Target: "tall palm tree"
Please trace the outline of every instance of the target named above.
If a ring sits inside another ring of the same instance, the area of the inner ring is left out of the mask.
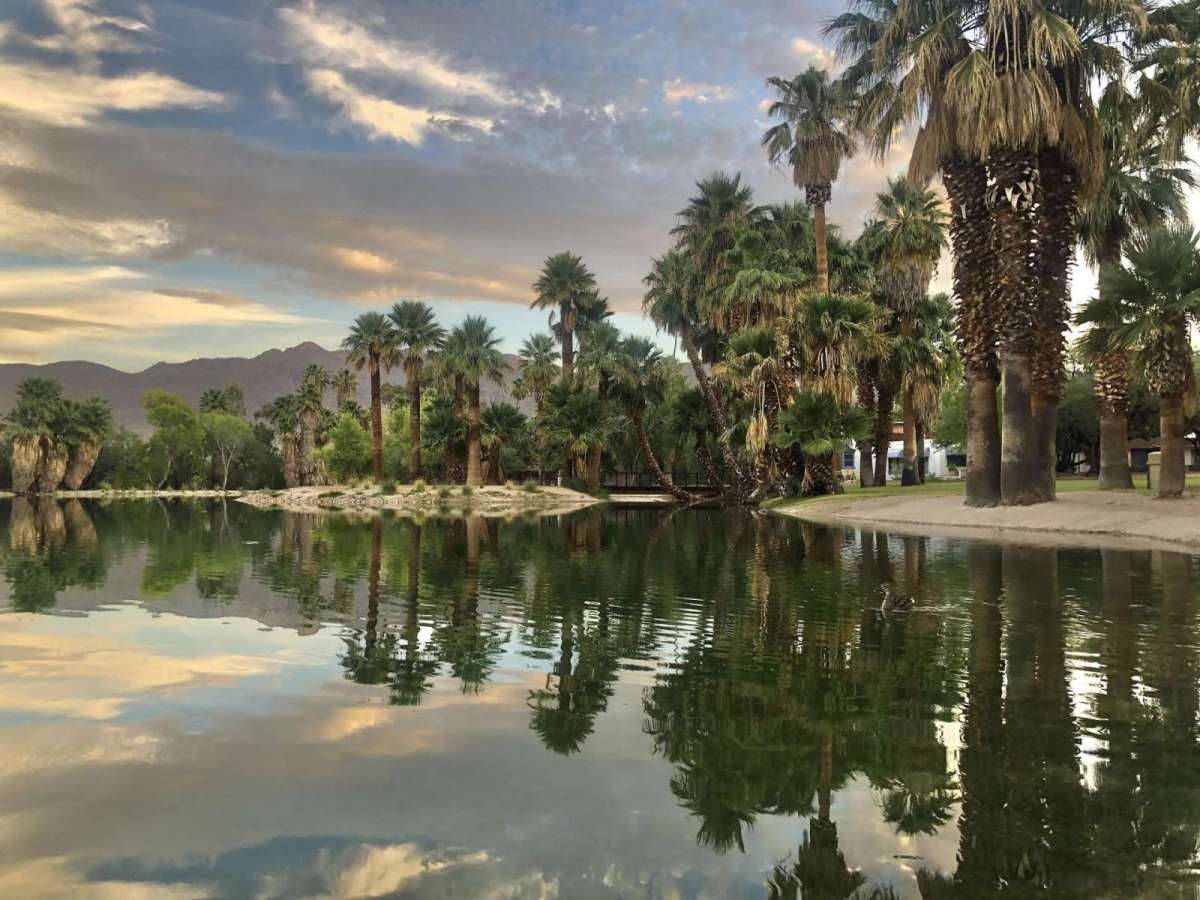
[[[340,368],[332,377],[331,382],[335,395],[339,410],[346,408],[353,402],[357,392],[358,384],[357,377],[353,371],[347,368]]]
[[[373,477],[380,482],[383,477],[383,441],[381,376],[383,371],[395,363],[395,332],[389,319],[381,313],[367,312],[357,317],[348,335],[342,342],[342,349],[347,352],[347,361],[358,370],[367,368],[370,380],[371,422],[373,461]]]
[[[516,444],[527,434],[528,422],[527,417],[513,404],[501,401],[490,403],[481,413],[481,445],[488,453],[487,471],[484,478],[490,483],[498,484],[504,481],[504,473],[502,465],[501,456],[504,447]]]
[[[1076,342],[1081,357],[1091,366],[1100,422],[1100,469],[1098,486],[1102,490],[1134,489],[1129,457],[1128,417],[1131,352],[1116,343],[1115,335],[1124,323],[1125,310],[1119,298],[1110,295],[1093,297],[1076,314],[1075,323],[1089,328]]]
[[[595,276],[588,270],[581,257],[569,252],[563,252],[548,257],[537,280],[532,286],[536,296],[531,306],[535,308],[557,310],[562,350],[562,376],[568,381],[574,377],[574,337],[580,311],[595,299]]]
[[[663,356],[651,339],[629,336],[622,342],[613,387],[634,429],[636,438],[647,463],[661,486],[678,499],[693,503],[697,498],[689,492],[675,485],[661,467],[649,440],[645,425],[645,413],[648,406],[662,402],[664,395]]]
[[[550,334],[536,333],[525,339],[518,353],[519,361],[519,375],[513,382],[511,392],[514,398],[520,400],[527,396],[533,398],[536,412],[540,412],[544,395],[549,386],[559,378],[561,373],[558,362],[558,355],[554,346],[554,339]]]
[[[838,176],[842,162],[854,156],[856,148],[852,135],[853,95],[842,82],[830,81],[828,72],[812,66],[792,78],[770,77],[767,82],[777,96],[768,108],[768,118],[784,120],[765,131],[762,141],[772,163],[789,165],[795,185],[804,188],[806,201],[812,210],[816,253],[817,287],[820,292],[829,292],[829,263],[825,211],[831,197],[831,186]]]
[[[507,364],[499,349],[500,339],[495,336],[494,329],[482,316],[468,316],[454,331],[447,344],[455,355],[456,370],[463,378],[467,395],[468,431],[466,484],[474,488],[482,485],[482,459],[480,385],[484,379],[501,380]]]
[[[1121,322],[1111,331],[1112,347],[1132,350],[1135,366],[1145,371],[1151,389],[1160,397],[1161,475],[1158,496],[1178,497],[1185,486],[1185,446],[1184,405],[1195,392],[1190,330],[1200,316],[1200,248],[1196,234],[1191,229],[1159,227],[1133,239],[1127,248],[1128,263],[1107,265],[1100,272],[1100,294],[1122,306]]]
[[[416,479],[422,477],[421,452],[421,400],[423,367],[429,355],[441,349],[445,342],[445,330],[438,324],[431,308],[424,302],[408,300],[394,304],[389,316],[395,331],[397,354],[405,372],[409,402],[410,457],[409,465],[410,477]]]
[[[65,440],[71,452],[63,482],[64,487],[69,490],[78,490],[91,473],[99,456],[102,446],[112,431],[113,419],[111,405],[107,399],[94,397],[70,404],[67,419],[68,433]]]
[[[905,356],[913,356],[903,348],[916,339],[914,312],[918,303],[925,297],[941,251],[945,244],[945,217],[934,192],[904,177],[888,179],[888,189],[877,195],[876,209],[879,225],[879,277],[882,294],[899,318],[900,334],[897,350],[901,358],[901,370],[905,375],[913,366],[904,366]],[[901,484],[907,486],[918,484],[917,411],[912,381],[901,387],[904,443]]]

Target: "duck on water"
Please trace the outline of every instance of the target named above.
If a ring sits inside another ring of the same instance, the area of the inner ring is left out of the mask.
[[[882,585],[880,589],[883,598],[880,607],[881,613],[885,615],[910,611],[915,605],[915,599],[910,595],[897,594],[889,585]]]

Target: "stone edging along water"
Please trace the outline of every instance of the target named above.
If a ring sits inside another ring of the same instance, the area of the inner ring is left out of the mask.
[[[1160,549],[1200,552],[1200,499],[1192,496],[1167,501],[1127,492],[1080,491],[1061,494],[1055,502],[1028,507],[965,508],[960,495],[902,497],[895,495],[862,498],[846,497],[830,498],[771,511],[820,524],[878,526],[880,530],[1009,543],[1066,546],[1092,546],[1125,549]]]

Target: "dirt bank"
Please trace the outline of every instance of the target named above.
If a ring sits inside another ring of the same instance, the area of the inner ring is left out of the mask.
[[[965,508],[961,496],[916,496],[836,497],[780,508],[774,511],[819,523],[854,525],[878,525],[882,530],[1034,544],[1105,546],[1133,549],[1162,548],[1200,550],[1200,497],[1186,497],[1175,500],[1160,500],[1129,492],[1081,491],[1061,494],[1055,502],[1031,507]]]
[[[453,511],[476,513],[484,515],[505,515],[530,511],[542,514],[553,514],[569,512],[602,502],[591,496],[565,488],[548,486],[530,492],[521,487],[489,486],[476,489],[464,495],[462,486],[439,487],[430,485],[418,491],[409,485],[397,485],[395,493],[384,494],[377,487],[329,486],[295,488],[270,492],[247,492],[238,498],[239,502],[262,508],[275,508],[305,512],[333,509],[391,509],[432,512],[447,508]]]

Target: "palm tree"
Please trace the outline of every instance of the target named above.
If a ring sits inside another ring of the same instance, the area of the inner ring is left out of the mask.
[[[790,79],[771,77],[766,81],[777,97],[768,108],[768,118],[784,120],[765,131],[762,141],[772,163],[789,165],[795,185],[804,187],[806,202],[812,210],[816,251],[817,289],[823,293],[829,292],[829,266],[825,209],[831,198],[831,185],[837,179],[842,162],[854,155],[856,148],[850,133],[854,97],[841,82],[831,82],[827,72],[810,65],[807,70]]]
[[[544,398],[543,409],[535,421],[535,431],[539,440],[547,447],[562,455],[566,471],[574,477],[582,479],[586,476],[586,460],[593,447],[606,445],[619,429],[620,423],[596,393],[576,383],[563,380],[551,385]]]
[[[348,362],[358,370],[367,367],[370,379],[371,427],[373,446],[373,476],[379,482],[383,477],[383,438],[381,372],[395,363],[395,332],[389,319],[381,313],[369,312],[360,315],[355,321],[349,334],[342,343],[342,349],[346,351]]]
[[[299,459],[301,484],[310,485],[318,483],[318,468],[315,456],[316,438],[320,419],[324,409],[324,394],[329,384],[329,373],[318,364],[308,364],[302,373],[297,395],[300,433]]]
[[[469,316],[454,330],[448,345],[455,358],[455,369],[462,376],[467,396],[468,414],[467,467],[466,484],[472,487],[482,486],[480,385],[484,379],[501,380],[507,365],[503,355],[498,348],[500,341],[485,318],[478,316]]]
[[[595,300],[595,277],[588,269],[580,257],[568,252],[563,252],[548,257],[537,280],[532,286],[536,296],[531,306],[535,308],[557,310],[562,348],[562,377],[568,381],[573,377],[574,357],[573,340],[580,310]]]
[[[527,417],[513,404],[501,401],[490,403],[481,413],[481,446],[488,451],[488,459],[486,479],[489,483],[499,484],[504,481],[504,473],[501,460],[501,454],[504,447],[519,443],[526,436],[528,424]]]
[[[1191,229],[1158,227],[1131,241],[1126,252],[1128,263],[1104,266],[1100,274],[1100,295],[1121,304],[1120,322],[1111,333],[1112,349],[1124,348],[1132,351],[1135,366],[1145,371],[1150,389],[1159,396],[1162,462],[1159,497],[1180,497],[1185,485],[1185,434],[1183,406],[1195,390],[1190,334],[1191,325],[1200,317],[1200,248],[1196,234]]]
[[[710,485],[715,489],[719,489],[722,482],[713,458],[710,444],[716,433],[716,427],[703,392],[698,388],[689,388],[673,395],[666,415],[667,431],[679,440],[691,437],[696,457],[704,469]]]
[[[771,439],[774,444],[784,449],[800,448],[805,456],[805,471],[801,489],[803,495],[841,493],[841,486],[833,471],[833,458],[845,445],[856,441],[868,434],[871,426],[869,414],[857,405],[841,405],[828,392],[812,391],[797,392],[790,405],[779,415]]]
[[[663,402],[664,397],[663,356],[652,340],[638,337],[628,337],[622,342],[613,387],[632,425],[641,451],[660,486],[677,498],[686,502],[694,502],[697,498],[689,492],[677,486],[661,468],[648,437],[645,425],[646,407]]]
[[[68,414],[66,442],[71,452],[62,484],[69,490],[78,490],[91,473],[99,456],[102,445],[111,433],[113,421],[111,406],[108,400],[94,397],[77,403],[71,403]]]
[[[340,368],[332,377],[331,383],[334,391],[339,411],[347,409],[354,400],[357,393],[358,383],[357,377],[353,371],[347,368]]]
[[[526,338],[518,354],[520,375],[513,382],[511,392],[515,399],[520,400],[528,396],[534,400],[535,411],[540,412],[544,395],[549,386],[560,377],[561,371],[558,364],[553,335],[542,333],[535,333]]]
[[[945,244],[945,219],[936,196],[931,190],[906,178],[889,178],[887,190],[877,195],[876,206],[881,241],[879,247],[879,277],[883,295],[897,314],[900,325],[899,353],[901,357],[901,371],[906,373],[911,366],[904,366],[904,345],[915,339],[914,309],[926,293],[941,251]],[[917,414],[913,388],[911,384],[901,388],[904,431],[904,445],[901,484],[907,486],[918,484]]]
[[[389,317],[395,330],[398,357],[403,366],[407,383],[409,402],[410,458],[409,464],[410,476],[414,480],[422,476],[421,453],[421,404],[422,376],[424,364],[429,355],[441,349],[445,342],[445,330],[437,323],[432,308],[420,301],[408,300],[393,305]]]
[[[1091,365],[1100,421],[1100,469],[1098,486],[1102,490],[1134,489],[1129,459],[1128,414],[1131,353],[1116,344],[1115,335],[1122,325],[1125,312],[1120,299],[1110,295],[1093,297],[1075,314],[1076,325],[1088,326],[1088,330],[1078,339],[1077,347],[1084,360]]]

